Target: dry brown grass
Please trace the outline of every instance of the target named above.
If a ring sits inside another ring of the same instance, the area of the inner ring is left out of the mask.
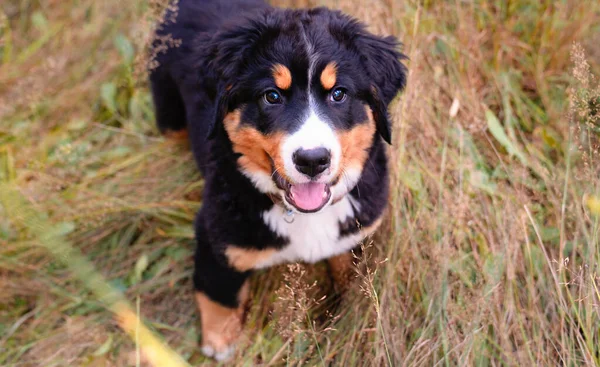
[[[453,2],[369,0],[365,2],[282,0],[277,4],[294,6],[321,5],[342,9],[368,22],[374,32],[398,35],[410,59],[408,88],[392,107],[395,125],[392,149],[393,189],[388,219],[360,260],[355,288],[339,303],[331,299],[323,265],[282,267],[255,275],[252,285],[253,301],[236,364],[247,365],[600,365],[599,217],[588,204],[600,196],[599,120],[600,88],[593,75],[599,72],[600,7],[594,2]],[[190,280],[193,247],[191,221],[201,201],[201,182],[186,148],[160,138],[153,124],[151,101],[138,65],[146,64],[140,51],[149,38],[150,21],[164,1],[12,1],[0,4],[4,16],[0,23],[0,181],[16,185],[32,206],[55,225],[57,233],[65,234],[132,302],[139,297],[142,316],[174,349],[193,364],[212,363],[198,354],[196,324]],[[135,365],[135,346],[116,326],[103,304],[86,291],[78,279],[44,250],[36,237],[7,219],[12,215],[0,209],[0,364],[21,366],[104,365]]]

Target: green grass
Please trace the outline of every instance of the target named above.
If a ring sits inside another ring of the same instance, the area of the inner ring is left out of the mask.
[[[600,121],[598,116],[600,61],[600,4],[596,2],[558,1],[366,1],[359,6],[349,0],[313,1],[280,0],[277,4],[290,6],[325,5],[342,9],[368,22],[376,33],[398,34],[410,59],[408,88],[393,105],[394,143],[390,150],[393,188],[386,222],[367,246],[366,256],[358,260],[356,286],[338,307],[326,297],[331,288],[322,265],[280,267],[254,275],[248,321],[235,362],[240,365],[600,365],[600,203]],[[161,1],[15,0],[0,4],[0,187],[14,187],[57,236],[76,246],[62,255],[17,212],[0,206],[0,366],[120,366],[137,364],[136,344],[118,326],[105,300],[87,288],[89,279],[77,270],[79,251],[108,282],[108,289],[122,291],[131,304],[137,305],[146,324],[192,365],[213,362],[201,356],[197,344],[198,326],[190,279],[194,244],[191,222],[201,203],[202,182],[187,147],[161,137],[154,126],[152,105],[144,73],[144,51],[152,21]]]

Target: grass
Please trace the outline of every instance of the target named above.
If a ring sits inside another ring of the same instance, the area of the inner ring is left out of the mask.
[[[390,150],[393,188],[385,226],[366,245],[365,257],[358,259],[356,286],[337,308],[327,296],[331,287],[322,266],[282,266],[253,276],[249,318],[235,362],[240,365],[600,365],[600,153],[600,81],[593,75],[600,75],[600,6],[595,2],[559,1],[403,1],[369,0],[365,2],[278,0],[276,4],[290,6],[325,5],[342,9],[369,23],[374,32],[399,35],[410,58],[408,90],[393,104],[394,143]],[[0,181],[5,199],[14,188],[57,238],[65,238],[63,255],[16,210],[9,210],[6,198],[0,208],[0,366],[105,366],[144,365],[134,341],[120,329],[104,299],[88,289],[86,275],[78,274],[75,253],[81,253],[108,282],[103,284],[135,304],[148,327],[191,365],[214,363],[200,355],[197,344],[198,327],[191,287],[193,240],[191,222],[201,202],[202,183],[186,146],[161,138],[154,127],[152,105],[144,75],[144,52],[152,20],[160,10],[160,1],[16,0],[0,4]]]

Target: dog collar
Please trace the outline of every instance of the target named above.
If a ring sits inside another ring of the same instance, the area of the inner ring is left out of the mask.
[[[293,223],[293,222],[295,218],[295,214],[294,210],[288,207],[285,203],[279,196],[280,195],[275,195],[271,193],[268,193],[267,195],[275,205],[281,206],[285,211],[284,217],[284,221],[288,223]]]

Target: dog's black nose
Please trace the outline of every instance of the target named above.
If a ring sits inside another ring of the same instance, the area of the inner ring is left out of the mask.
[[[326,148],[320,147],[321,148],[307,149],[299,149],[293,154],[292,159],[298,171],[312,178],[325,171],[330,166],[331,160],[330,152]]]

